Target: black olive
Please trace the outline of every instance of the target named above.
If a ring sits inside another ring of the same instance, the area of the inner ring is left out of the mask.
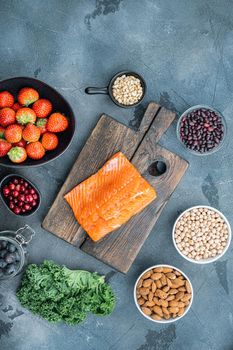
[[[4,257],[4,261],[5,260],[7,264],[11,264],[15,262],[15,254],[13,253],[9,253]]]
[[[16,246],[14,244],[10,243],[7,244],[7,249],[10,253],[14,253],[16,250]]]
[[[0,268],[4,268],[7,264],[7,263],[4,259],[0,259]]]

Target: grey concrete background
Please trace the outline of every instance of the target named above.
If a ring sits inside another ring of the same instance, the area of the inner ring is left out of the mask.
[[[14,294],[21,277],[0,284],[0,350],[27,350],[67,350],[71,349],[84,350],[166,350],[233,350],[233,268],[232,245],[226,255],[216,263],[203,266],[194,265],[182,259],[176,252],[172,244],[171,233],[173,222],[180,212],[192,205],[207,204],[220,209],[233,224],[232,206],[233,174],[232,132],[233,128],[233,74],[232,70],[233,54],[233,3],[229,0],[171,0],[65,0],[24,0],[20,1],[1,0],[0,5],[0,79],[16,76],[31,76],[42,80],[53,86],[67,98],[75,112],[77,123],[77,133],[70,149],[59,159],[43,167],[18,172],[35,181],[42,193],[42,205],[38,213],[27,221],[37,232],[30,247],[30,261],[38,263],[47,257],[73,268],[82,268],[108,275],[111,284],[117,296],[117,308],[110,317],[103,318],[89,317],[85,323],[75,327],[69,327],[63,324],[52,325],[34,316],[20,306]],[[160,141],[164,146],[186,158],[190,163],[190,168],[170,200],[128,274],[124,276],[45,231],[41,229],[40,225],[58,191],[89,134],[103,111],[128,125],[133,126],[151,99],[180,113],[190,106],[197,104],[209,104],[220,110],[227,119],[228,135],[224,149],[206,158],[191,155],[177,142],[174,123]],[[134,282],[140,272],[155,263],[170,263],[183,270],[190,278],[194,287],[194,303],[188,315],[180,321],[167,326],[154,324],[143,318],[135,308],[132,296]],[[144,105],[131,110],[123,110],[112,104],[107,96],[86,96],[83,89],[89,85],[104,86],[113,74],[122,69],[132,69],[142,74],[148,84],[148,91]],[[0,203],[0,229],[16,229],[25,224],[24,219],[12,217]],[[11,170],[0,167],[1,177]]]

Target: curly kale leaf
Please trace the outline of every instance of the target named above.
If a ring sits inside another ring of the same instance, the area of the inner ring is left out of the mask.
[[[63,321],[69,324],[77,324],[83,321],[89,312],[99,315],[107,315],[111,313],[115,306],[115,296],[110,286],[104,282],[104,277],[97,274],[81,270],[71,270],[63,266],[59,266],[52,261],[45,260],[41,265],[32,264],[28,266],[22,280],[21,286],[17,292],[17,295],[22,305],[27,308],[32,312],[39,315],[47,320],[51,322],[56,322]]]

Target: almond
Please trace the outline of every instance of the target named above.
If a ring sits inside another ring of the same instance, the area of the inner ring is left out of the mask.
[[[162,274],[160,273],[153,273],[151,276],[152,279],[156,281],[159,280],[162,276]]]
[[[140,279],[137,285],[137,289],[138,288],[142,287],[143,280],[141,279]]]
[[[153,270],[155,273],[159,273],[163,272],[163,267],[156,267],[158,268],[154,268]]]
[[[181,301],[184,302],[189,301],[191,298],[191,294],[187,294],[187,292],[183,297],[182,299],[181,297]]]
[[[146,279],[145,281],[144,279],[143,286],[143,287],[147,287],[145,288],[150,287],[151,283],[152,285],[153,280],[151,279]]]
[[[163,273],[162,276],[160,280],[162,285],[163,286],[167,285],[167,280],[165,275]]]
[[[171,316],[170,313],[168,314],[164,314],[164,317],[166,320],[170,319]]]
[[[178,292],[178,290],[173,288],[174,289],[170,289],[168,292],[168,294],[177,294]]]
[[[145,302],[146,301],[142,298],[139,298],[137,301],[140,306],[144,304]]]
[[[168,295],[166,294],[168,293],[163,292],[165,291],[159,290],[157,288],[156,293],[156,295],[161,299],[166,299]]]
[[[175,295],[169,295],[166,300],[169,301],[174,300],[175,299]]]
[[[184,287],[179,287],[178,290],[181,291],[186,292],[186,288],[183,286]]]
[[[155,293],[150,292],[148,295],[148,300],[151,301],[153,300],[154,294]]]
[[[149,292],[149,288],[146,288],[142,287],[140,288],[139,289],[139,293],[142,295],[148,295],[150,291]]]
[[[145,307],[141,307],[141,309],[144,314],[149,316],[149,314],[150,316],[152,312],[151,312],[150,308]]]
[[[168,267],[163,267],[163,271],[161,272],[165,273],[165,274],[173,271],[173,269]]]
[[[155,282],[152,282],[151,289],[154,294],[155,292],[157,288],[157,287]]]
[[[178,312],[178,315],[179,317],[183,315],[185,310],[184,308],[180,308]]]
[[[160,306],[167,308],[168,306],[168,301],[166,300],[161,299],[159,300]]]
[[[149,271],[147,272],[141,277],[143,280],[148,279],[151,275],[152,273],[153,272]]]
[[[152,319],[157,320],[161,320],[162,319],[159,315],[155,314],[154,313],[151,317]]]
[[[187,292],[191,294],[192,290],[191,289],[190,283],[186,280],[185,285]]]
[[[160,280],[156,280],[158,281],[155,281],[157,288],[160,289],[162,288],[162,284]]]
[[[179,312],[179,308],[177,307],[168,307],[168,311],[171,313],[175,314]]]
[[[177,301],[178,300],[179,300],[183,298],[185,294],[183,293],[185,292],[178,292],[175,297]]]
[[[178,301],[176,300],[171,300],[173,301],[169,301],[169,306],[172,307],[178,307]]]
[[[162,289],[163,291],[167,293],[169,291],[170,287],[168,286],[164,286]]]
[[[162,307],[163,314],[165,315],[169,315],[170,314],[167,308],[168,307]]]
[[[158,314],[159,316],[163,317],[163,313],[161,307],[159,306],[154,306],[153,309],[154,313]]]
[[[146,301],[144,305],[144,306],[153,307],[155,304],[155,302],[153,301]]]
[[[176,279],[176,275],[174,273],[170,272],[166,274],[166,277],[172,280]]]

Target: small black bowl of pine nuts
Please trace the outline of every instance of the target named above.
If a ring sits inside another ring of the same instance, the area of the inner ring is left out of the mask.
[[[88,94],[107,94],[111,98],[114,103],[120,107],[125,108],[131,108],[136,106],[141,103],[145,95],[146,91],[146,84],[144,80],[138,73],[130,71],[121,71],[114,75],[110,81],[107,87],[87,87],[84,91]]]
[[[231,227],[226,217],[218,210],[212,207],[202,205],[204,206],[195,206],[188,209],[181,214],[177,219],[173,227],[172,237],[174,245],[180,255],[190,262],[201,264],[207,264],[216,261],[224,255],[229,247],[231,240]]]

